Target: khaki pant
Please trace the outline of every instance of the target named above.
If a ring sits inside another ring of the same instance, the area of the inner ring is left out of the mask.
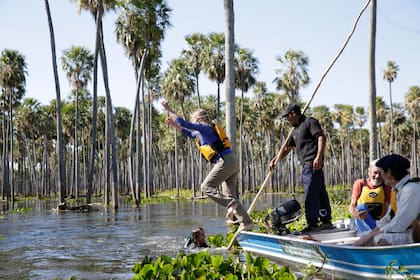
[[[232,152],[224,156],[216,162],[203,182],[201,188],[203,192],[217,203],[227,208],[229,208],[232,204],[236,203],[237,205],[235,216],[245,225],[252,223],[252,221],[240,201],[237,192],[237,182],[239,169],[236,155]],[[223,193],[220,193],[219,186],[225,184],[223,187]]]

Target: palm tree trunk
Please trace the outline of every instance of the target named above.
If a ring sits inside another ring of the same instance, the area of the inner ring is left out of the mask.
[[[363,143],[362,132],[362,126],[360,126],[359,129],[359,134],[360,152],[360,164],[361,178],[365,178],[365,173],[364,175],[365,170],[364,163]]]
[[[110,170],[109,166],[110,166],[109,162],[110,156],[110,139],[109,116],[108,109],[109,111],[108,104],[106,108],[105,123],[105,135],[104,156],[104,169],[105,173],[104,192],[104,204],[107,208],[110,202],[109,196],[110,186]]]
[[[100,34],[101,44],[100,53],[102,69],[103,73],[104,85],[106,93],[107,112],[107,116],[109,119],[109,133],[107,133],[107,136],[110,137],[110,143],[112,151],[111,156],[112,180],[113,178],[112,199],[114,209],[118,209],[118,193],[119,185],[118,187],[117,160],[117,152],[115,132],[114,123],[114,119],[112,102],[111,97],[108,80],[108,76],[107,67],[106,57],[101,19],[99,19],[100,29]]]
[[[57,68],[56,53],[54,32],[50,10],[48,0],[44,0],[48,20],[50,35],[51,48],[53,68],[55,84],[56,94],[56,100],[57,122],[57,151],[59,171],[58,173],[59,195],[59,202],[64,204],[65,200],[66,189],[65,178],[65,165],[63,151],[62,123],[61,100],[60,88]]]
[[[143,169],[143,189],[146,195],[146,197],[150,197],[151,193],[149,187],[149,183],[147,174],[148,170],[148,165],[150,161],[149,160],[147,150],[147,144],[146,123],[146,118],[147,114],[146,113],[146,109],[144,89],[142,89],[142,115],[143,119],[142,126],[142,135],[143,139],[142,148],[143,155],[142,159],[143,159],[142,165]]]
[[[195,75],[196,85],[197,96],[198,104],[198,108],[201,108],[201,101],[199,87],[199,74],[197,74]]]
[[[376,118],[376,89],[375,66],[375,61],[376,39],[376,24],[377,4],[377,0],[372,0],[371,28],[370,30],[369,53],[369,90],[369,131],[369,136],[370,162],[376,159],[378,155],[377,152],[377,145]]]
[[[7,130],[8,132],[8,125],[6,117],[6,113],[3,113],[3,121],[2,119],[3,129],[3,138],[4,140],[2,153],[3,155],[3,180],[4,190],[7,202],[8,204],[10,201],[10,194],[9,173],[9,168],[8,153],[9,155],[8,135]],[[3,111],[3,112],[7,111],[5,107]]]
[[[95,45],[93,77],[93,83],[92,118],[92,137],[91,152],[89,162],[89,167],[87,183],[87,204],[91,204],[91,198],[93,191],[94,165],[96,154],[96,149],[97,127],[97,110],[98,112],[97,103],[97,87],[98,65],[98,60],[100,44],[100,28],[99,19],[101,19],[103,11],[102,6],[102,2],[99,2],[99,6],[97,10],[96,23],[96,36]]]
[[[152,107],[153,109],[152,94],[151,90],[150,89],[148,96],[148,119],[147,123],[148,133],[148,147],[147,145],[148,151],[148,163],[149,161],[147,172],[147,176],[149,184],[149,188],[151,189],[153,195],[155,193],[155,189],[153,171],[153,164],[152,155],[153,157],[152,146],[153,142],[151,141],[153,140],[152,133],[152,124],[153,120],[152,116],[153,112]]]
[[[418,145],[416,135],[417,137],[417,115],[415,110],[413,122],[414,124],[413,138],[412,147],[412,154],[411,158],[412,158],[414,162],[413,167],[413,174],[417,177],[418,177],[420,173],[419,166],[420,168],[419,162],[420,158],[418,155],[417,147]]]
[[[242,194],[243,192],[244,185],[243,158],[243,150],[242,145],[243,135],[243,116],[244,104],[243,97],[244,93],[242,89],[241,92],[241,108],[240,113],[239,132],[239,179],[239,188],[241,191]]]
[[[179,178],[178,171],[178,158],[179,160],[178,153],[178,147],[177,136],[177,132],[175,128],[174,129],[174,135],[175,149],[174,160],[175,178],[176,196],[179,197],[179,183],[178,176]]]
[[[78,199],[79,197],[79,168],[78,147],[78,113],[79,115],[78,108],[79,104],[78,99],[78,89],[76,89],[76,97],[75,104],[76,102],[75,115],[75,120],[74,141],[74,145],[73,149],[74,155],[74,182],[75,198]]]
[[[390,105],[390,137],[389,148],[390,154],[393,153],[393,131],[394,133],[393,125],[394,121],[393,116],[393,106],[392,97],[391,82],[389,82],[389,87]]]
[[[139,98],[136,106],[137,106],[136,130],[137,131],[136,136],[136,167],[135,171],[137,176],[136,177],[136,192],[138,195],[139,203],[141,203],[141,188],[144,180],[145,180],[142,176],[142,171],[143,167],[142,160],[143,160],[142,156],[143,152],[142,153],[141,136],[142,138],[141,129],[141,123],[140,108],[141,102]],[[144,192],[146,197],[146,190],[147,189],[143,188],[143,192]],[[139,90],[143,91],[143,86],[142,88],[141,86]]]
[[[146,49],[142,57],[139,69],[136,90],[136,96],[135,101],[134,112],[132,117],[130,130],[129,151],[128,149],[129,155],[129,174],[131,191],[133,200],[138,208],[140,204],[139,199],[140,194],[135,190],[138,189],[134,187],[135,181],[134,173],[135,175],[134,166],[134,146],[133,148],[135,127],[137,116],[139,114],[140,96],[141,85],[143,84],[144,70],[145,61],[148,54],[148,50]],[[141,154],[139,150],[137,150],[137,155]],[[139,131],[137,131],[137,135],[139,135]]]
[[[12,94],[13,90],[11,89],[10,88],[9,103],[9,132],[10,142],[9,140],[10,148],[10,163],[11,167],[9,170],[9,182],[10,186],[11,202],[11,208],[9,209],[13,210],[14,203],[15,199],[14,194],[15,196],[14,182],[13,178],[14,172],[14,153],[13,146],[14,142],[13,137],[13,109],[12,111],[13,105],[13,98]]]
[[[226,66],[225,73],[226,80],[225,90],[226,110],[226,131],[229,138],[234,148],[236,145],[236,139],[235,134],[236,128],[235,105],[235,92],[234,69],[234,49],[235,45],[234,34],[234,13],[233,0],[224,0],[225,22],[225,52]]]

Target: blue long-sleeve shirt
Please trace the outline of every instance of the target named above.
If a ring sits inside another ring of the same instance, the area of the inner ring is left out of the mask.
[[[177,117],[175,121],[178,124],[182,127],[182,134],[193,139],[195,139],[198,135],[200,138],[200,145],[204,145],[207,144],[211,145],[212,144],[219,139],[219,136],[214,128],[207,124],[198,123],[194,123],[187,121],[180,117]],[[220,153],[221,156],[225,155],[232,152],[231,148],[227,148]],[[213,163],[219,159],[219,155],[212,160]]]

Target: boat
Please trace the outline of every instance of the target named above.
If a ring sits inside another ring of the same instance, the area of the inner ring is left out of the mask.
[[[341,277],[344,279],[408,279],[420,279],[420,243],[388,246],[374,246],[366,247],[351,245],[359,238],[355,231],[348,228],[335,227],[334,229],[318,231],[308,235],[297,235],[290,233],[280,235],[276,234],[259,233],[250,231],[242,231],[236,240],[245,252],[250,252],[259,256],[264,256],[280,264],[289,264],[292,266],[301,265],[305,266],[310,263],[324,272],[334,277]]]

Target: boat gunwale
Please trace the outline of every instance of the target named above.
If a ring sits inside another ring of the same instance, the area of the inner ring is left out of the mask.
[[[313,244],[334,248],[342,248],[358,250],[381,250],[379,251],[385,250],[405,248],[413,248],[420,247],[420,243],[414,243],[398,245],[374,246],[358,246],[342,244],[329,243],[327,239],[325,243],[321,240],[317,240],[305,239],[299,238],[296,234],[296,237],[288,237],[294,235],[288,234],[290,235],[279,235],[247,231],[240,234],[243,235],[253,235],[262,237],[275,239],[287,241],[295,241],[301,243],[305,243],[315,245]],[[314,234],[313,238],[321,234]],[[330,233],[320,233],[327,235]],[[347,237],[342,239],[345,240],[350,237]],[[340,240],[338,237],[334,240]],[[357,238],[354,239],[357,240]]]
[[[364,265],[361,263],[351,263],[338,259],[325,256],[323,252],[320,258],[313,256],[306,257],[287,253],[282,248],[284,242],[295,242],[297,247],[308,245],[320,248],[316,250],[341,249],[352,251],[352,254],[358,254],[359,251],[371,252],[367,254],[381,255],[380,251],[387,252],[394,250],[409,250],[414,247],[416,250],[420,247],[420,243],[405,244],[401,245],[379,246],[358,246],[326,243],[318,240],[308,240],[289,235],[278,235],[253,232],[242,232],[243,237],[239,236],[239,243],[245,252],[250,252],[258,255],[267,257],[275,261],[305,265],[311,262],[314,266],[323,268],[331,274],[331,272],[354,277],[358,279],[387,279],[386,268],[390,264],[386,265],[381,264],[377,265]],[[408,264],[403,267],[409,270],[419,270],[420,264]],[[404,275],[395,274],[392,279],[404,279]],[[252,242],[256,237],[260,241],[266,240],[267,244],[256,242]],[[277,241],[279,246],[270,246],[270,244]],[[362,271],[366,268],[370,268],[374,271]],[[380,270],[385,273],[378,273],[374,270]],[[412,274],[416,277],[419,277],[419,274]]]

